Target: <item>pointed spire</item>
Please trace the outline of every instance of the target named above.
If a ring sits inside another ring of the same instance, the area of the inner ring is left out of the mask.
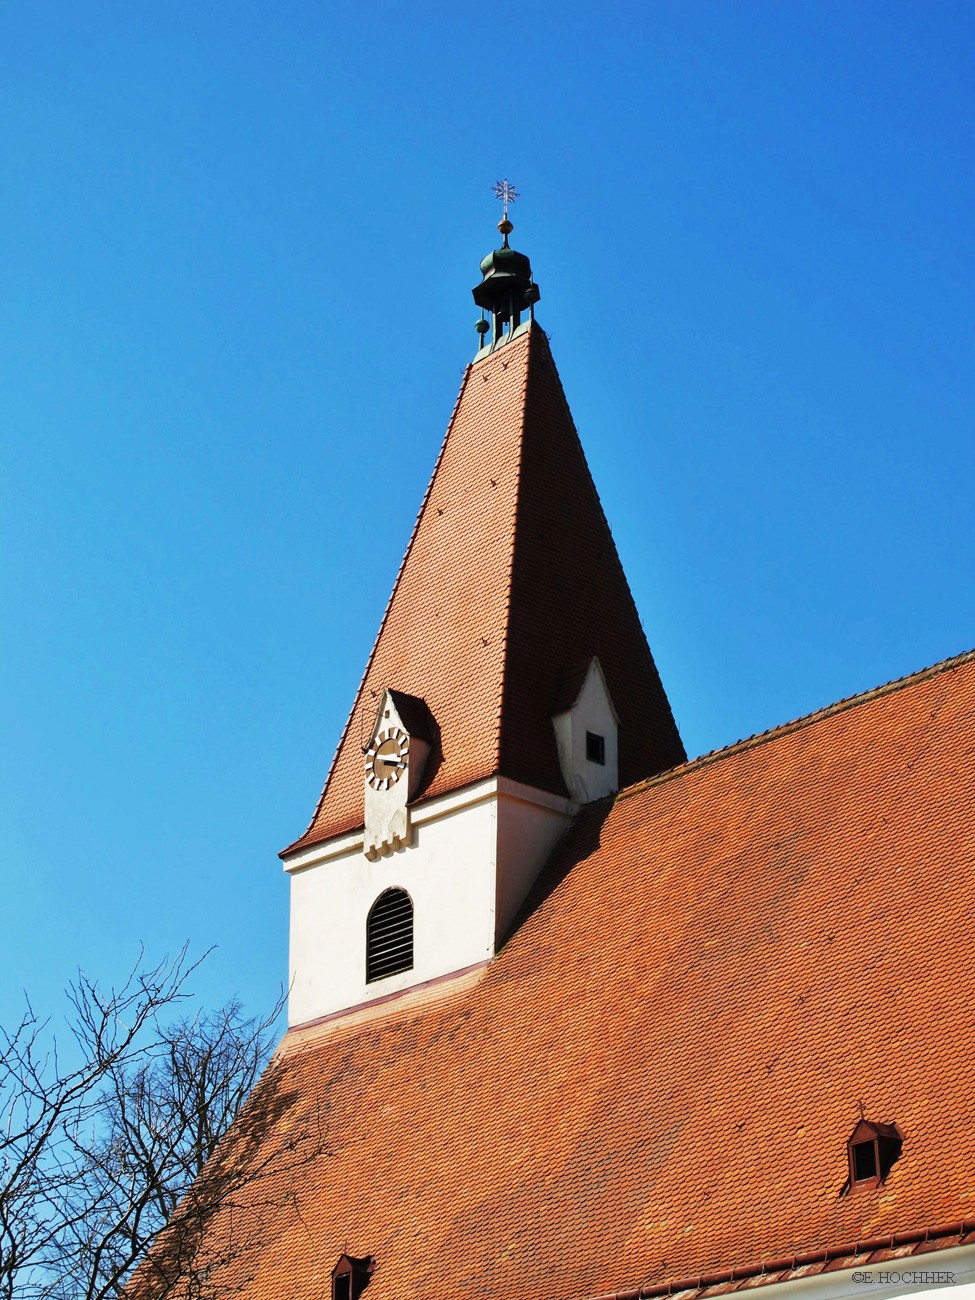
[[[569,676],[598,657],[619,723],[619,780],[623,786],[682,762],[684,751],[578,439],[544,332],[535,324],[468,367],[455,410],[348,723],[311,825],[287,853],[363,825],[362,750],[381,692],[388,687],[423,699],[439,732],[416,799],[431,798],[498,774],[559,796],[567,794],[552,720]]]
[[[482,282],[472,290],[475,303],[482,308],[482,316],[475,326],[480,338],[479,352],[491,349],[508,340],[521,323],[522,313],[527,311],[530,319],[534,319],[534,304],[540,299],[540,290],[533,280],[530,262],[527,256],[510,248],[508,237],[514,228],[508,217],[508,206],[520,196],[506,177],[492,188],[503,204],[503,218],[497,227],[503,238],[502,246],[486,256],[481,262]],[[490,322],[483,315],[489,312]]]

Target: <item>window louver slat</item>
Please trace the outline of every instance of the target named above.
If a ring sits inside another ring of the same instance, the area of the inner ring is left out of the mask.
[[[402,950],[410,942],[409,935],[404,935],[401,939],[387,943],[377,943],[370,950],[373,957],[377,959],[387,955],[390,955]]]
[[[413,968],[413,904],[405,890],[391,889],[382,894],[373,905],[367,920],[366,953],[366,978],[369,983]]]
[[[379,945],[391,943],[398,943],[408,936],[412,928],[409,926],[400,927],[395,930],[380,930],[374,931],[373,937],[374,941],[374,945]]]
[[[390,933],[410,928],[411,918],[408,916],[382,916],[384,917],[373,917],[374,928],[377,932]]]
[[[383,965],[397,966],[401,960],[405,961],[407,956],[412,955],[408,952],[409,944],[402,944],[377,950],[371,954],[373,968]],[[410,962],[402,966],[402,969],[409,969]]]
[[[391,943],[396,944],[400,943],[404,938],[407,938],[412,928],[411,926],[403,926],[395,929],[374,931],[373,937],[374,941],[374,947],[383,946],[387,945]]]

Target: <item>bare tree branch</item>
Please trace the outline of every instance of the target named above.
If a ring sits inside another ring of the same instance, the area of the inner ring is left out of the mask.
[[[142,957],[121,988],[105,990],[81,971],[69,988],[73,1069],[65,1067],[47,1021],[39,1020],[28,1000],[21,1022],[9,1032],[0,1026],[0,1300],[105,1300],[120,1296],[140,1259],[139,1277],[153,1297],[165,1297],[178,1284],[186,1296],[217,1296],[210,1279],[254,1246],[253,1231],[243,1237],[235,1230],[238,1217],[258,1212],[275,1176],[290,1163],[315,1158],[324,1148],[323,1125],[289,1141],[286,1151],[269,1151],[260,1143],[261,1123],[239,1124],[232,1159],[220,1154],[232,1121],[246,1101],[255,1118],[273,1102],[273,1070],[263,1088],[253,1089],[269,1056],[271,1031],[282,1000],[263,1018],[248,1018],[236,999],[219,1011],[173,1017],[188,997],[186,983],[200,963],[189,961],[185,947],[174,960],[145,968]],[[207,1228],[219,1213],[224,1229],[210,1241]]]

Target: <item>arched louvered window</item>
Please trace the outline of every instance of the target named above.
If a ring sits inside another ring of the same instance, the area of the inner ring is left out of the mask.
[[[366,929],[366,981],[373,982],[413,968],[413,904],[408,894],[403,889],[393,888],[380,895],[369,912]]]

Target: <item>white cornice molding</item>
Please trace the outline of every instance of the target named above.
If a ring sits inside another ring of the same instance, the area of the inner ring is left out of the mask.
[[[411,806],[411,818],[414,825],[419,826],[495,798],[509,800],[545,809],[570,819],[579,811],[579,805],[565,797],[557,796],[502,776],[488,778],[463,788]],[[295,852],[283,862],[283,869],[290,874],[313,867],[355,851],[363,851],[364,833],[362,828]]]

